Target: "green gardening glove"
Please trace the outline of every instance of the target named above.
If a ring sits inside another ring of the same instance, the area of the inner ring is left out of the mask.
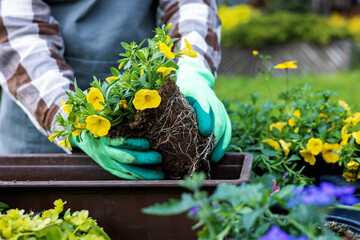
[[[212,73],[205,67],[197,63],[195,63],[183,58],[178,61],[179,68],[177,72],[177,84],[180,90],[188,100],[196,112],[197,116],[199,130],[202,135],[206,137],[210,135],[213,131],[215,135],[215,145],[211,155],[210,160],[217,163],[224,155],[230,143],[231,137],[231,122],[223,104],[217,97],[212,89],[215,82],[215,79]]]
[[[162,159],[160,153],[153,151],[149,151],[150,147],[150,143],[144,138],[131,138],[127,139],[122,137],[111,139],[107,137],[94,138],[92,134],[86,130],[81,133],[81,141],[77,142],[75,138],[71,136],[70,141],[71,145],[79,147],[82,150],[103,168],[113,174],[121,178],[130,180],[143,179],[149,179],[153,180],[158,179],[164,179],[164,173],[155,171],[156,165],[161,163]]]

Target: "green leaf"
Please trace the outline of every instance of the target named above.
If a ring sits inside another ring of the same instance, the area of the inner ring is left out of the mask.
[[[149,61],[153,61],[165,55],[161,52],[158,52],[154,54]]]
[[[4,210],[4,209],[8,209],[9,207],[7,204],[0,202],[0,212]]]
[[[59,226],[51,226],[47,229],[48,231],[46,235],[46,240],[58,240],[62,238],[62,232]]]
[[[125,50],[130,50],[131,48],[132,47],[128,44],[124,42],[121,42],[121,44]]]
[[[182,196],[181,200],[170,199],[168,203],[159,204],[159,203],[156,204],[152,206],[145,208],[142,209],[142,212],[147,213],[145,214],[160,215],[170,215],[179,214],[189,210],[191,208],[197,205],[197,203],[192,197],[190,194],[184,193]]]
[[[110,69],[112,74],[117,77],[120,75],[120,72],[118,71],[119,70],[113,67],[111,67],[111,69]]]
[[[179,67],[176,63],[172,61],[168,61],[167,63],[162,66],[168,67],[172,67],[176,69],[180,68]]]

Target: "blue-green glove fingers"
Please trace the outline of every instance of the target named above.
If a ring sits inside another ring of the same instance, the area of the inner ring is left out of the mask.
[[[143,179],[156,180],[160,180],[165,178],[165,176],[164,172],[158,172],[154,169],[150,168],[143,168],[131,165],[121,164],[123,163],[116,163],[118,164],[123,168],[127,169],[127,171],[135,174],[139,176]]]
[[[108,145],[121,148],[122,149],[128,149],[142,151],[146,151],[150,149],[150,143],[147,139],[143,138],[129,138],[127,139],[123,137],[119,137],[117,138],[112,139],[108,138],[104,138]]]
[[[214,127],[214,117],[212,109],[211,108],[209,113],[207,113],[203,108],[198,101],[194,100],[196,99],[192,97],[187,97],[187,99],[191,105],[194,109],[196,113],[198,123],[198,127],[200,132],[202,136],[206,137],[210,135],[213,131]]]
[[[217,162],[223,157],[230,144],[232,134],[231,123],[229,117],[227,117],[226,120],[226,128],[224,133],[218,143],[212,151],[210,158],[211,161],[216,163]]]
[[[155,151],[150,151],[142,152],[126,149],[122,149],[123,152],[125,152],[134,157],[134,161],[130,163],[139,165],[142,164],[159,164],[162,162],[162,158],[161,154]],[[123,161],[118,161],[121,162]]]

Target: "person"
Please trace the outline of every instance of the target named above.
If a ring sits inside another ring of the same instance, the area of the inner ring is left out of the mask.
[[[139,42],[148,37],[152,37],[155,26],[173,24],[170,36],[178,38],[179,50],[184,48],[184,37],[188,40],[199,55],[198,59],[183,58],[178,61],[177,84],[183,94],[187,97],[197,113],[199,129],[202,135],[207,136],[214,132],[216,140],[211,156],[212,161],[217,162],[224,154],[229,144],[231,136],[231,124],[224,107],[212,90],[220,60],[220,35],[221,25],[217,12],[215,0],[134,0],[130,1],[110,0],[0,0],[0,82],[3,90],[0,109],[0,154],[21,153],[63,153],[65,149],[49,142],[48,137],[54,132],[56,114],[67,116],[61,108],[61,100],[67,99],[66,92],[74,92],[74,77],[81,89],[87,89],[94,75],[103,80],[108,76],[110,67],[116,65],[121,42]],[[82,142],[70,141],[81,149],[107,170],[111,170],[120,176],[129,179],[143,178],[148,179],[162,179],[163,175],[148,167],[144,168],[142,164],[149,165],[161,163],[161,155],[151,150],[147,139],[127,139],[121,138],[111,142],[101,139],[90,139],[85,137]]]

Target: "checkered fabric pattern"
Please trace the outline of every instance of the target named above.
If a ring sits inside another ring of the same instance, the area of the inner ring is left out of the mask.
[[[39,130],[46,135],[52,134],[52,127],[55,123],[55,117],[58,113],[67,116],[61,109],[60,101],[67,98],[65,91],[70,92],[74,91],[73,79],[74,73],[71,67],[63,59],[64,44],[59,29],[59,24],[50,14],[50,7],[41,0],[0,0],[0,83],[2,87],[24,111]],[[158,12],[159,25],[173,23],[170,35],[178,38],[179,50],[185,48],[184,37],[192,44],[195,51],[199,52],[199,57],[191,60],[201,64],[211,70],[215,75],[220,61],[220,50],[219,46],[220,36],[220,21],[216,14],[217,10],[215,0],[159,0]]]

